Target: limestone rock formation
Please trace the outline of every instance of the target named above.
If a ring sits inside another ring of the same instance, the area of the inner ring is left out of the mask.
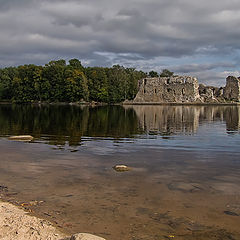
[[[217,93],[219,89],[216,87],[211,86],[207,86],[203,84],[199,84],[199,92],[201,99],[202,102],[206,102],[211,103],[218,102],[217,97]]]
[[[235,77],[233,76],[229,76],[226,80],[226,86],[224,90],[224,98],[233,101],[240,101],[240,78]]]
[[[127,104],[131,103],[135,104],[168,103],[215,103],[236,102],[240,102],[240,78],[229,76],[226,80],[226,85],[224,88],[222,87],[207,86],[203,84],[198,84],[197,78],[188,76],[174,76],[170,77],[150,78],[143,79],[139,81],[139,90],[135,98],[132,102],[124,102]]]
[[[198,88],[199,87],[197,79],[193,77],[185,76],[175,76],[171,77],[149,78],[146,78],[140,81],[140,88],[133,102],[140,102],[144,103],[155,102],[180,102],[178,103],[187,102],[195,102],[200,99]]]

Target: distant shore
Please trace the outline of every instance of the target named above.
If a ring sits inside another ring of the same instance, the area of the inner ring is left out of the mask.
[[[112,105],[112,104],[97,102],[18,102],[4,101],[0,101],[0,105],[67,105],[84,106],[101,106]],[[118,104],[113,104],[116,105],[120,105]]]
[[[114,104],[95,102],[46,102],[37,102],[19,103],[15,103],[6,101],[0,101],[0,105],[40,105],[38,106],[44,105],[65,106],[63,105],[78,106],[102,106],[121,105],[127,105],[129,106],[134,105],[138,105],[145,106],[145,105],[149,106],[153,105],[154,106],[159,105],[159,106],[163,105],[176,106],[182,106],[180,105],[188,106],[186,105],[195,106],[209,106],[213,105],[228,106],[239,106],[240,102],[191,102],[184,102],[182,103],[174,102],[128,102],[114,103]]]
[[[141,106],[148,105],[171,105],[169,106],[183,105],[200,106],[213,105],[230,106],[228,105],[236,106],[240,105],[240,102],[215,102],[217,103],[211,102],[205,102],[201,103],[197,102],[186,102],[182,103],[172,102],[124,102],[123,105],[143,105]]]

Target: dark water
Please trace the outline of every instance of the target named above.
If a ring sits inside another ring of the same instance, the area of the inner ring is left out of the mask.
[[[8,187],[0,190],[2,198],[20,205],[24,202],[27,209],[32,211],[37,215],[48,219],[67,232],[90,232],[114,240],[126,239],[137,240],[145,239],[150,240],[173,239],[240,239],[240,108],[236,106],[123,106],[101,107],[53,106],[22,106],[0,105],[0,185]],[[7,136],[29,134],[34,136],[34,141],[27,143],[10,141]],[[111,168],[116,164],[126,164],[133,168],[131,172],[117,173]],[[28,202],[35,201],[44,201],[34,206]]]

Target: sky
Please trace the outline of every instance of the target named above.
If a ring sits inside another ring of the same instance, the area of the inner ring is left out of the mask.
[[[198,77],[200,83],[204,83],[209,85],[224,86],[226,77],[230,75],[240,76],[239,62],[240,58],[240,0],[234,0],[113,0],[0,0],[0,67],[14,66],[33,63],[38,65],[42,65],[52,60],[63,59],[67,61],[73,58],[79,58],[84,66],[111,66],[115,64],[131,67],[148,72],[152,70],[159,72],[166,68],[180,75],[189,75]]]

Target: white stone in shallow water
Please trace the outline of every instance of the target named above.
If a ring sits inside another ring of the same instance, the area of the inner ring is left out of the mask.
[[[114,170],[119,172],[130,171],[131,169],[131,168],[125,165],[117,165],[113,167]]]
[[[30,135],[21,135],[17,136],[12,136],[8,138],[9,140],[22,141],[32,141],[34,138]]]
[[[101,237],[96,236],[91,234],[85,233],[77,233],[79,234],[74,234],[71,238],[70,240],[107,240]]]

